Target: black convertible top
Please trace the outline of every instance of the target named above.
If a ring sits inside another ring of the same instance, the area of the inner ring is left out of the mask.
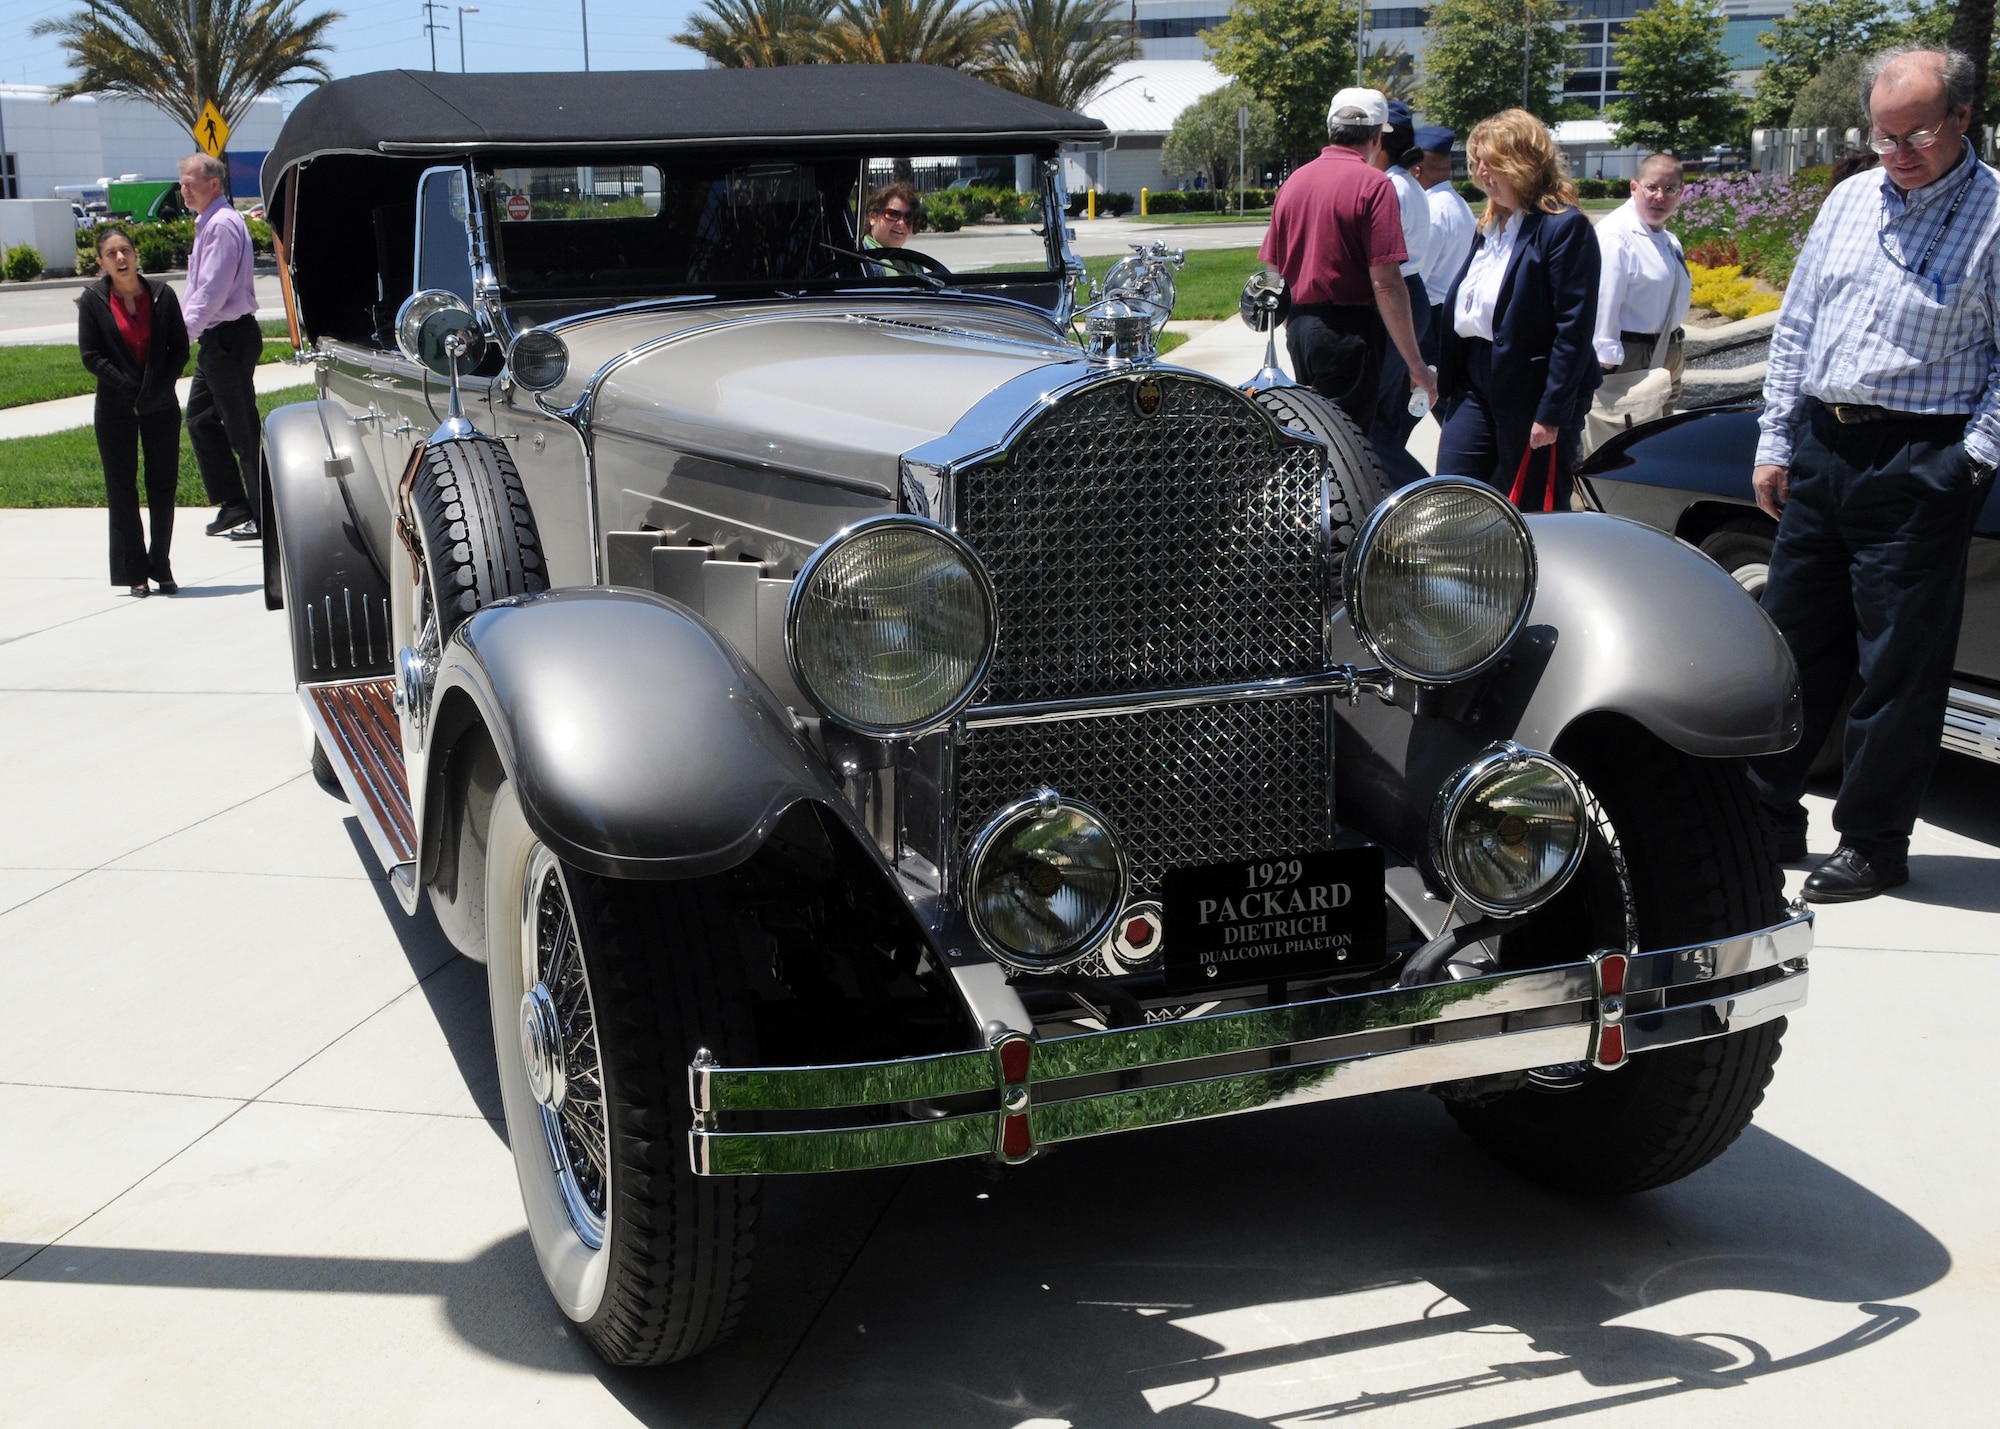
[[[740,144],[798,149],[864,141],[892,148],[914,143],[934,152],[1015,142],[1040,144],[1091,139],[1105,132],[1102,122],[1024,97],[946,68],[911,65],[803,65],[778,68],[458,74],[403,70],[376,72],[333,81],[309,92],[290,113],[263,167],[265,193],[272,193],[287,170],[303,160],[328,153],[453,154],[479,149]]]

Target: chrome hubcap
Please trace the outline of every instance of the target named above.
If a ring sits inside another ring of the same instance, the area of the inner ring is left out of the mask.
[[[555,1007],[547,988],[539,982],[522,997],[520,1012],[522,1054],[530,1088],[537,1102],[545,1108],[559,1111],[564,1101],[566,1078]]]
[[[1754,599],[1760,599],[1763,591],[1768,582],[1769,570],[1769,563],[1757,562],[1737,567],[1731,574],[1738,584]]]
[[[524,980],[528,988],[521,1001],[520,1040],[526,1077],[538,1108],[549,1158],[571,1226],[586,1246],[594,1250],[605,1243],[609,1210],[609,1137],[593,998],[581,952],[571,904],[560,865],[547,848],[537,847],[529,862],[522,946]]]

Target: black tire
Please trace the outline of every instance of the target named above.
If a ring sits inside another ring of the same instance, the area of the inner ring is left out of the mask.
[[[757,935],[721,880],[635,883],[601,878],[556,861],[529,831],[511,783],[495,794],[487,863],[488,974],[503,1101],[532,1241],[549,1290],[603,1360],[615,1366],[645,1366],[677,1361],[705,1350],[732,1331],[747,1302],[759,1198],[754,1178],[698,1178],[690,1168],[688,1063],[705,1046],[725,1065],[757,1064],[742,943]],[[561,1008],[561,1038],[569,1094],[546,1115],[531,1085],[523,1043],[527,934],[535,935],[542,976],[558,965],[549,951],[563,926],[571,927],[583,977],[559,977],[550,1003]],[[596,1115],[605,1172],[596,1180],[591,1156],[575,1157]],[[578,1173],[557,1166],[549,1121],[585,1132],[561,1143]],[[593,1085],[602,1093],[573,1124],[569,1099]],[[545,916],[549,896],[563,898],[571,921]]]
[[[1618,839],[1623,865],[1601,837],[1577,879],[1538,918],[1537,946],[1503,944],[1503,962],[1575,955],[1593,947],[1622,946],[1629,928],[1642,948],[1674,947],[1768,926],[1783,915],[1782,878],[1769,821],[1756,805],[1738,762],[1689,758],[1631,726],[1600,726],[1560,750],[1593,791]],[[1460,1127],[1499,1161],[1537,1182],[1562,1191],[1617,1195],[1656,1188],[1686,1176],[1718,1157],[1747,1127],[1771,1078],[1786,1023],[1780,1019],[1721,1037],[1637,1055],[1610,1074],[1584,1069],[1486,1099],[1447,1102]]]
[[[1776,538],[1769,522],[1745,517],[1725,525],[1703,540],[1700,549],[1724,568],[1752,598],[1761,601]],[[1839,774],[1843,765],[1844,736],[1850,710],[1859,692],[1858,681],[1852,684],[1843,698],[1827,734],[1808,771],[1809,779]]]
[[[346,795],[322,742],[314,736],[310,765],[313,778],[323,790],[344,800]]]
[[[542,591],[548,588],[547,570],[538,530],[517,470],[503,443],[486,436],[433,442],[419,451],[410,496],[423,543],[440,644],[471,614],[486,605],[511,596]]]
[[[1288,386],[1250,393],[1251,399],[1280,425],[1320,438],[1329,448],[1330,521],[1336,569],[1341,569],[1345,555],[1370,511],[1382,500],[1385,490],[1378,460],[1364,434],[1341,408],[1308,387]]]

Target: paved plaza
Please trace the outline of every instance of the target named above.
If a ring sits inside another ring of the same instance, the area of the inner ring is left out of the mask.
[[[497,1095],[481,967],[453,954],[430,919],[402,916],[346,805],[310,777],[279,617],[262,610],[257,549],[202,538],[203,511],[184,512],[174,561],[184,594],[135,602],[105,584],[103,513],[3,511],[0,527],[0,1156],[0,1421],[9,1426],[181,1425],[1130,1426],[1389,1424],[1404,1426],[1986,1424],[2000,1389],[2000,1253],[1990,1189],[2000,1169],[1985,1057],[1988,1001],[2000,1000],[2000,769],[1947,754],[1926,804],[1906,890],[1821,916],[1813,987],[1757,1123],[1722,1161],[1669,1189],[1621,1202],[1552,1197],[1482,1160],[1429,1097],[1399,1094],[1081,1143],[1004,1174],[973,1163],[769,1185],[754,1304],[738,1338],[703,1361],[646,1373],[604,1369],[544,1295],[525,1233]],[[1820,798],[1813,847],[1832,847]]]

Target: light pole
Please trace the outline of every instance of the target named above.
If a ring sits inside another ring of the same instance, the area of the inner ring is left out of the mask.
[[[424,14],[424,28],[429,40],[432,72],[437,70],[435,39],[436,31],[444,27],[435,22],[432,16],[432,11],[446,8],[437,0],[425,0],[421,7]]]
[[[1364,65],[1365,45],[1365,33],[1368,10],[1368,0],[1357,0],[1356,55],[1356,87],[1365,87]]]
[[[1523,109],[1532,112],[1529,99],[1534,32],[1532,26],[1532,0],[1524,0],[1523,6],[1524,26],[1524,54],[1522,102]]]
[[[461,56],[461,73],[466,73],[465,36],[465,29],[463,17],[470,13],[480,13],[479,7],[461,5],[456,7],[458,18],[458,28]]]
[[[587,0],[580,0],[580,5],[582,21],[582,32],[584,69],[587,73],[590,69],[588,30],[588,15]]]

